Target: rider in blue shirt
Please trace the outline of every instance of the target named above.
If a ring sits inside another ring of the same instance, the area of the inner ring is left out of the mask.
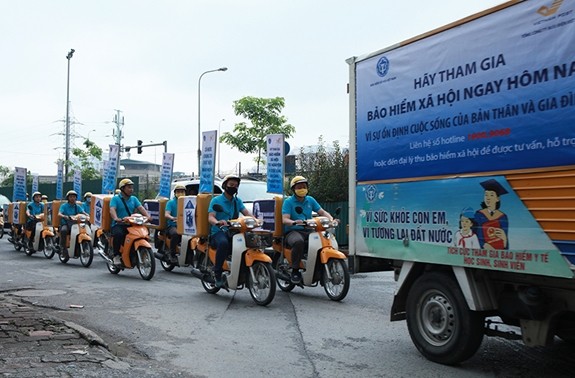
[[[247,208],[246,208],[241,199],[236,196],[239,185],[241,180],[239,176],[229,175],[224,178],[222,185],[224,192],[211,200],[208,211],[208,220],[211,225],[210,240],[216,247],[216,259],[214,267],[215,279],[215,283],[216,287],[221,287],[225,284],[222,278],[223,264],[226,258],[231,252],[231,238],[227,231],[220,228],[220,226],[226,225],[228,220],[238,218],[240,213],[246,216],[253,216]],[[222,205],[223,211],[218,212],[213,209],[216,204]]]
[[[84,197],[83,208],[84,212],[90,215],[91,205],[91,201],[92,193],[90,192],[86,192],[83,197]]]
[[[41,201],[42,196],[40,192],[34,192],[32,196],[33,201],[28,204],[26,210],[27,219],[26,228],[31,231],[30,244],[32,246],[35,235],[36,224],[38,221],[35,216],[41,214],[43,214],[44,210],[44,205]]]
[[[181,242],[182,236],[178,234],[177,229],[178,202],[178,198],[186,194],[186,186],[179,184],[174,189],[174,197],[167,202],[165,210],[165,216],[167,219],[167,226],[166,233],[170,240],[170,252],[171,254],[170,259],[175,259],[178,244],[182,243]]]
[[[139,201],[137,197],[132,195],[134,191],[134,184],[131,180],[126,178],[121,180],[119,184],[120,193],[113,196],[110,202],[110,213],[112,220],[111,234],[113,238],[114,265],[121,265],[120,248],[123,243],[128,232],[127,227],[129,226],[122,221],[128,217],[137,212],[149,218],[149,214]]]
[[[71,218],[76,215],[81,214],[87,215],[84,211],[81,205],[76,204],[77,198],[77,193],[73,190],[67,191],[66,198],[67,202],[61,204],[59,208],[60,226],[60,243],[61,253],[64,257],[68,256],[68,251],[66,246],[69,233],[72,225]]]
[[[325,211],[313,197],[308,195],[308,180],[302,176],[295,176],[290,183],[291,190],[294,194],[283,202],[282,209],[282,216],[284,227],[284,232],[287,245],[292,248],[291,252],[292,262],[292,272],[291,279],[292,283],[297,284],[301,282],[301,274],[299,271],[301,259],[304,252],[305,240],[308,235],[305,231],[303,224],[304,220],[312,218],[312,212],[316,212],[318,215],[326,217],[333,221],[332,217],[326,210]],[[301,211],[295,210],[299,207]]]

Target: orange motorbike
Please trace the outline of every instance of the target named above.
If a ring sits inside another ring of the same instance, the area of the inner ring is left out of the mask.
[[[155,275],[155,260],[150,241],[147,220],[147,218],[139,214],[133,214],[126,219],[128,233],[123,243],[120,248],[121,264],[116,266],[113,261],[113,237],[109,231],[104,233],[103,242],[99,244],[103,247],[98,249],[100,256],[106,260],[110,273],[114,274],[118,274],[121,270],[137,268],[142,279],[149,280]]]
[[[67,263],[70,258],[79,258],[82,265],[87,268],[92,264],[94,254],[90,227],[87,223],[88,218],[85,214],[72,215],[71,217],[72,224],[65,243],[69,253],[65,255],[58,249],[59,259],[61,263]]]
[[[301,287],[322,285],[329,299],[340,302],[347,295],[350,285],[350,275],[345,254],[337,250],[338,245],[333,232],[338,225],[338,220],[331,221],[326,217],[318,216],[304,221],[304,228],[310,232],[305,243],[304,253],[299,266],[303,270]],[[274,236],[273,249],[277,252],[274,258],[274,266],[279,287],[282,291],[289,292],[297,286],[291,282],[290,275],[292,262],[291,249],[285,245],[282,231],[281,209],[275,223],[277,232]],[[281,207],[276,202],[276,215]],[[295,212],[302,213],[302,209],[298,207]],[[339,214],[340,209],[336,209],[336,215]]]

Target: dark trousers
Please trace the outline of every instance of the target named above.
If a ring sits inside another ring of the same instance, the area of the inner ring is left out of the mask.
[[[178,244],[182,243],[181,242],[182,236],[178,234],[176,226],[170,226],[167,230],[167,235],[170,239],[170,251],[174,254],[176,253]]]
[[[35,220],[31,220],[33,221],[28,221],[26,224],[26,228],[31,231],[30,242],[33,242],[34,240],[36,229],[36,223],[39,221]]]
[[[67,224],[61,224],[60,229],[60,246],[62,250],[66,248],[66,241],[70,231],[70,226]]]
[[[111,234],[113,238],[113,249],[114,255],[119,255],[120,253],[120,248],[124,242],[126,235],[128,234],[127,225],[121,224],[117,224],[113,226],[111,230]]]
[[[222,273],[223,269],[223,264],[227,257],[231,252],[231,239],[226,231],[218,231],[217,233],[211,236],[211,243],[216,246],[216,259],[214,268],[214,272],[217,279],[221,278]]]
[[[286,236],[286,241],[287,245],[291,248],[292,270],[299,270],[300,263],[304,253],[305,243],[305,239],[308,235],[305,233],[297,231],[290,231]]]

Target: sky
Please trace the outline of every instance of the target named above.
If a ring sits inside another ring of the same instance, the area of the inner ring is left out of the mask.
[[[500,0],[395,0],[288,0],[97,0],[0,0],[0,158],[0,166],[23,167],[33,174],[57,175],[56,161],[65,157],[65,129],[68,61],[66,57],[71,48],[76,51],[70,61],[69,102],[73,136],[71,146],[80,146],[87,136],[106,151],[113,142],[113,119],[119,109],[124,119],[122,145],[133,146],[140,140],[147,144],[167,142],[167,151],[175,154],[174,170],[191,174],[197,170],[198,83],[201,73],[225,66],[229,70],[203,74],[199,93],[200,131],[217,130],[231,132],[235,124],[246,120],[233,114],[233,102],[245,96],[270,98],[284,97],[286,105],[282,113],[296,129],[295,135],[287,140],[292,151],[317,143],[321,136],[328,146],[335,140],[345,147],[349,141],[348,58],[373,52],[505,2]],[[247,155],[221,143],[219,165],[222,173],[255,171],[254,155]],[[161,164],[164,146],[145,148],[141,155],[131,150],[129,158]]]

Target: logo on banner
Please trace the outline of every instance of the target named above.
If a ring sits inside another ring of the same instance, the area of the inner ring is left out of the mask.
[[[371,203],[375,201],[378,193],[377,189],[375,185],[369,185],[365,191],[367,201]]]
[[[389,70],[389,60],[384,56],[379,59],[376,66],[377,72],[380,77],[385,77],[387,74]]]

